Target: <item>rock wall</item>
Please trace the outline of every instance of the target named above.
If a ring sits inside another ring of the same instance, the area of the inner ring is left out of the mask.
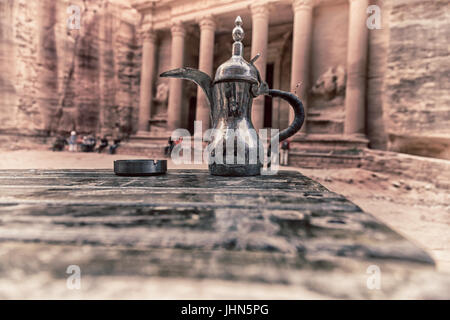
[[[390,35],[385,78],[385,100],[383,104],[386,128],[389,139],[388,150],[419,155],[450,159],[450,66],[448,46],[448,38],[450,26],[448,0],[397,0],[392,2],[392,8],[390,16]]]
[[[387,144],[386,124],[383,111],[384,81],[387,63],[387,52],[389,45],[389,20],[391,9],[391,2],[384,0],[372,0],[369,5],[377,5],[381,10],[381,29],[374,29],[369,31],[367,66],[367,89],[366,93],[367,97],[366,104],[366,134],[369,140],[369,147],[375,149],[387,150]]]
[[[74,130],[85,133],[90,132],[118,135],[129,135],[135,126],[137,114],[140,65],[140,53],[134,25],[121,17],[128,9],[106,0],[67,1],[63,0],[46,0],[38,1],[16,0],[1,0],[0,5],[1,18],[0,49],[0,64],[2,72],[0,76],[0,133],[44,136]],[[77,5],[80,9],[80,29],[69,29],[66,23],[71,13],[67,12],[69,5]]]

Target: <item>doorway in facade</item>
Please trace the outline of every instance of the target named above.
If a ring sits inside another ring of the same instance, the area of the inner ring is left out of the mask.
[[[264,126],[265,128],[272,127],[272,111],[273,107],[272,102],[273,101],[271,97],[266,95],[265,97],[264,108]],[[266,81],[267,83],[269,88],[273,88],[274,68],[274,63],[268,63],[266,67]]]
[[[192,134],[190,135],[194,135],[194,122],[196,118],[196,108],[197,100],[196,96],[192,96],[189,100],[188,123],[187,130]]]

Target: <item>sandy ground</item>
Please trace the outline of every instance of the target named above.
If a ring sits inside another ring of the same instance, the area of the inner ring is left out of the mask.
[[[321,183],[329,189],[345,196],[371,214],[430,253],[436,261],[438,270],[450,274],[450,196],[448,190],[438,189],[432,184],[420,181],[401,179],[397,176],[353,168],[349,169],[301,169],[289,167],[283,167],[283,169],[297,170]],[[112,169],[114,159],[139,159],[143,156],[133,156],[86,153],[53,152],[42,150],[28,150],[0,151],[0,169]],[[182,168],[207,168],[203,165],[195,166],[177,166],[169,161],[168,165],[169,169]]]

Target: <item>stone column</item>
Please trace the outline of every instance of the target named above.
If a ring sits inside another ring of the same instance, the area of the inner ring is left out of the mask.
[[[296,92],[297,96],[302,100],[305,110],[305,115],[307,115],[308,97],[310,56],[312,32],[312,17],[314,0],[294,0],[292,4],[294,13],[293,32],[293,42],[291,72],[291,92]],[[291,124],[294,118],[294,112],[290,107],[289,120]],[[300,132],[305,133],[306,131],[306,120]]]
[[[214,52],[214,47],[215,29],[216,25],[212,16],[207,16],[199,19],[200,35],[199,64],[199,69],[212,77],[212,75]],[[196,118],[197,121],[202,121],[202,125],[203,131],[208,130],[210,123],[210,109],[205,95],[202,89],[198,86],[197,93]]]
[[[168,110],[168,130],[173,131],[181,126],[182,106],[182,79],[170,78],[169,85]],[[172,37],[171,50],[171,69],[183,67],[184,51],[184,44],[186,32],[184,26],[179,22],[175,22],[171,28]]]
[[[139,111],[138,132],[144,132],[149,131],[149,122],[151,114],[152,104],[152,99],[155,62],[155,53],[156,49],[155,44],[156,40],[156,36],[152,30],[147,30],[143,32],[142,64],[141,71],[140,94]]]
[[[366,25],[366,21],[367,17],[366,10],[368,6],[368,0],[350,0],[349,27],[347,55],[347,77],[346,88],[344,133],[347,135],[365,135],[365,102],[367,57],[368,43],[368,29]]]
[[[281,83],[281,58],[282,52],[281,48],[277,48],[277,54],[278,58],[275,61],[274,65],[273,84],[273,88],[277,89],[281,88],[280,81]],[[280,129],[284,129],[280,127],[280,105],[281,99],[273,99],[272,102],[272,128]]]
[[[267,52],[268,38],[269,16],[269,11],[268,4],[265,3],[261,4],[250,5],[252,17],[252,34],[251,55],[251,59],[258,53],[262,54],[255,63],[261,75],[261,79],[265,81],[266,77],[266,70]],[[265,99],[263,95],[253,100],[252,115],[253,123],[256,130],[258,130],[264,126],[264,103]]]

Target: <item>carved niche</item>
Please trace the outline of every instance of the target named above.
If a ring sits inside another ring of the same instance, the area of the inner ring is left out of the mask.
[[[160,82],[156,87],[156,95],[153,99],[155,108],[154,116],[151,118],[155,119],[166,118],[167,114],[167,107],[168,101],[169,87],[167,83],[165,82]]]

